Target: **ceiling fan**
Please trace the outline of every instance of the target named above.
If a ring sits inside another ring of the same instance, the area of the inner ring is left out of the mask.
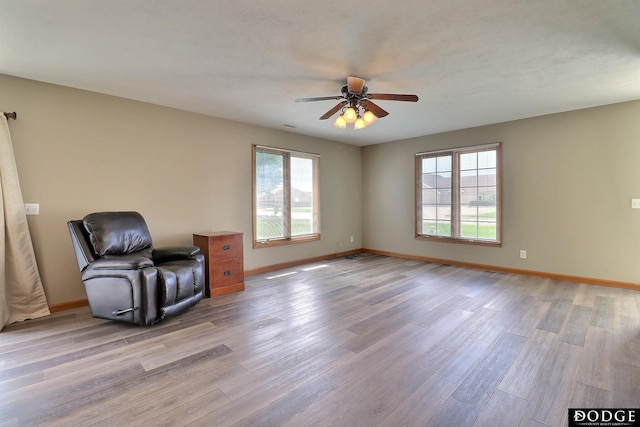
[[[342,100],[319,118],[324,121],[329,118],[339,111],[343,110],[334,123],[334,126],[344,129],[348,123],[354,123],[354,129],[361,129],[374,122],[379,118],[386,117],[389,113],[373,102],[372,100],[387,100],[411,102],[418,102],[418,95],[404,94],[369,93],[364,79],[350,76],[347,79],[347,84],[341,88],[341,95],[320,97],[304,98],[295,99],[295,102],[307,102],[329,100]]]

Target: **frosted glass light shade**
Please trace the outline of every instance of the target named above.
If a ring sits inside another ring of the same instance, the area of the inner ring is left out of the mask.
[[[377,119],[377,118],[372,112],[367,110],[364,114],[363,117],[365,124],[369,125],[370,124],[374,123]]]
[[[346,127],[346,122],[343,116],[341,115],[337,117],[333,124],[336,127],[341,129],[345,129]]]
[[[356,129],[356,130],[365,128],[366,126],[364,119],[360,117],[359,117],[355,120],[354,125],[354,129]]]
[[[356,121],[357,117],[356,110],[351,107],[350,107],[345,110],[343,116],[346,123],[353,123]]]

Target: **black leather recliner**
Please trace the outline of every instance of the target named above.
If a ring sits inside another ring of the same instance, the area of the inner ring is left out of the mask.
[[[153,248],[148,228],[142,216],[136,212],[101,212],[87,215],[81,220],[70,220],[68,224],[81,275],[93,317],[144,325],[150,325],[166,317],[175,315],[194,305],[203,298],[204,282],[204,257],[196,246]]]

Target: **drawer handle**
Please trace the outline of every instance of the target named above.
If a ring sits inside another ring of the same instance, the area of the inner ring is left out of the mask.
[[[227,270],[223,272],[224,276],[228,276],[232,274],[230,270]]]
[[[231,246],[229,245],[224,245],[223,247],[223,251],[224,250],[226,251],[231,249]]]

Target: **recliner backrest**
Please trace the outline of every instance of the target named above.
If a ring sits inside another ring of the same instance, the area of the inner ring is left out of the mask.
[[[100,212],[89,214],[83,218],[83,224],[90,238],[90,241],[94,251],[99,257],[124,255],[134,253],[141,253],[151,258],[153,246],[149,230],[143,217],[137,212]]]
[[[94,253],[90,240],[90,238],[81,220],[68,220],[68,225],[74,250],[79,268],[81,272],[92,262],[97,259],[97,254]]]

